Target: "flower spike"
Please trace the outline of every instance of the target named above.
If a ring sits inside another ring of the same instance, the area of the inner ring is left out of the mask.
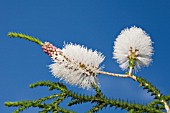
[[[104,56],[100,53],[96,51],[89,50],[86,48],[82,46],[78,45],[73,45],[72,43],[68,44],[65,44],[63,49],[62,50],[58,49],[48,42],[46,42],[42,47],[43,51],[46,53],[53,59],[54,63],[49,66],[53,75],[58,78],[67,82],[73,85],[78,85],[79,87],[88,89],[92,87],[92,84],[96,85],[100,85],[99,84],[97,77],[102,68],[98,66],[103,62],[104,58]]]

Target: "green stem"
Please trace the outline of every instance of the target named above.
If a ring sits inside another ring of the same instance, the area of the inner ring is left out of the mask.
[[[135,66],[135,64],[136,58],[130,57],[129,58],[129,73],[128,73],[130,77],[132,74],[132,72]]]
[[[8,35],[10,38],[21,38],[32,42],[36,43],[41,46],[43,45],[43,42],[38,39],[24,34],[13,32],[9,32]]]
[[[144,79],[142,77],[138,77],[136,78],[137,82],[141,83],[139,84],[145,88],[142,89],[147,89],[149,93],[150,92],[151,92],[151,96],[154,95],[155,95],[155,99],[157,99],[164,104],[165,110],[166,108],[167,113],[170,113],[170,109],[164,95],[160,93],[160,90],[159,90],[149,82],[148,82]]]
[[[155,88],[157,87],[154,87],[151,83],[147,83],[147,81],[141,78],[141,80],[137,79],[136,81],[140,83],[142,85],[147,89],[149,90],[147,91],[152,93],[152,95],[155,95],[158,100],[159,98],[159,101],[163,103],[167,112],[168,113],[170,113],[170,109],[167,103],[163,98],[162,100],[162,95],[158,89]],[[134,56],[133,55],[129,56],[129,76],[133,75],[132,74],[132,71],[135,65],[136,57],[132,57]]]

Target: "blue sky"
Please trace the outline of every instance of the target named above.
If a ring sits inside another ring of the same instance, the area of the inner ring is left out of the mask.
[[[130,0],[126,1],[120,0],[52,0],[49,1],[45,0],[30,0],[26,1],[20,0],[0,0],[0,113],[10,113],[17,108],[7,108],[2,104],[6,101],[12,101],[34,99],[55,93],[56,92],[51,92],[46,88],[29,89],[29,84],[42,80],[58,81],[58,79],[54,78],[49,71],[48,67],[52,62],[48,56],[42,52],[41,47],[33,43],[19,39],[11,39],[7,37],[7,33],[11,31],[27,34],[38,38],[43,41],[49,41],[59,48],[63,48],[64,41],[80,44],[101,52],[107,57],[103,63],[105,67],[104,70],[106,71],[118,73],[124,73],[112,57],[113,47],[113,42],[122,29],[133,26],[141,27],[143,29],[151,36],[154,48],[153,62],[148,68],[144,68],[136,74],[137,76],[141,76],[152,82],[155,85],[166,95],[170,94],[170,76],[169,72],[170,62],[170,54],[169,50],[170,46],[170,38],[168,33],[170,33],[170,1],[168,0],[161,1],[157,0]],[[146,103],[151,102],[153,98],[146,91],[139,88],[139,84],[129,79],[116,78],[104,75],[100,75],[98,76],[103,93],[110,97],[127,99],[141,103]],[[78,113],[82,113],[93,107],[88,102],[87,104],[79,105],[69,108],[78,112]],[[80,93],[94,94],[94,90],[89,90],[89,91],[74,87],[67,84],[69,88]],[[120,109],[114,110],[114,108],[106,108],[99,112],[102,113],[125,113],[126,111],[121,111]],[[39,109],[29,109],[23,113],[36,113]],[[63,107],[67,107],[66,105],[68,100],[61,104]]]

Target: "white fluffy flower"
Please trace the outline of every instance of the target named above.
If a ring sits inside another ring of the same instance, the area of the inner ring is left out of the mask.
[[[142,67],[140,66],[149,66],[150,62],[152,61],[151,57],[153,53],[152,40],[151,42],[150,36],[145,33],[145,31],[144,31],[140,28],[135,27],[131,27],[130,29],[127,28],[121,31],[120,35],[119,35],[114,43],[114,47],[113,58],[115,58],[120,65],[120,67],[124,70],[128,68],[129,64],[129,57],[130,55],[134,55],[136,59],[135,64],[135,68],[138,69]]]
[[[54,59],[54,64],[50,65],[50,67],[51,71],[54,76],[59,78],[73,85],[77,85],[83,88],[87,88],[88,89],[92,87],[92,83],[96,85],[99,85],[97,77],[98,72],[101,70],[100,65],[104,59],[104,56],[100,53],[96,51],[92,51],[91,49],[86,49],[88,48],[79,45],[67,44],[65,44],[63,49],[62,49],[60,54],[53,54],[52,57],[53,61]]]

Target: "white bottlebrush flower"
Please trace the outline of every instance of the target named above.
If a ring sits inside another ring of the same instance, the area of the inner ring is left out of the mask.
[[[92,51],[91,49],[86,49],[88,48],[79,45],[67,44],[65,44],[63,49],[59,51],[53,53],[50,51],[54,64],[52,64],[49,66],[53,75],[58,78],[67,82],[73,85],[77,85],[80,87],[88,89],[92,87],[92,84],[96,85],[100,85],[99,84],[97,77],[98,72],[101,70],[100,65],[104,59],[104,56],[100,53],[96,51]],[[46,50],[42,49],[48,54],[49,54]],[[49,47],[52,48],[54,47]],[[46,48],[45,46],[44,48]],[[53,54],[54,53],[56,54]]]
[[[114,43],[114,47],[113,58],[117,60],[117,61],[120,65],[120,67],[124,70],[128,68],[129,66],[129,61],[130,57],[134,57],[135,59],[135,67],[133,68],[139,69],[143,66],[149,66],[149,65],[152,60],[151,55],[152,57],[153,51],[152,42],[149,35],[148,35],[140,28],[135,27],[131,27],[130,29],[127,28],[121,31],[120,35],[119,35]]]

